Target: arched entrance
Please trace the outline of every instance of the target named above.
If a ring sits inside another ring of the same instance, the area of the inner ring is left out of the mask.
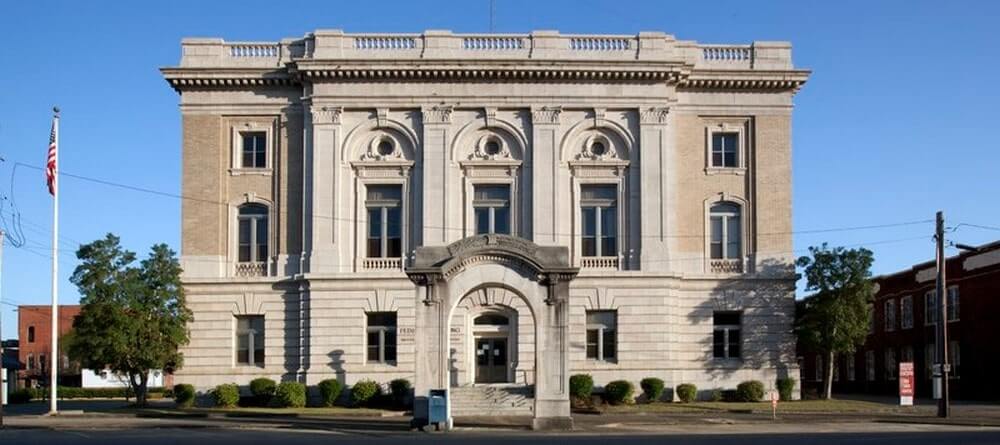
[[[523,371],[523,381],[534,386],[534,425],[537,429],[570,428],[568,381],[568,284],[579,270],[569,265],[567,247],[542,247],[521,238],[491,234],[469,237],[445,247],[420,247],[406,272],[418,287],[416,352],[427,360],[418,360],[414,382],[415,398],[427,397],[431,390],[448,390],[452,385],[512,383],[519,379],[518,371]],[[530,321],[533,344],[530,355],[521,353],[519,338],[525,317]],[[465,325],[455,323],[456,310],[468,309]],[[413,414],[418,423],[421,414],[418,403]],[[464,350],[468,356],[459,357]],[[468,364],[463,372],[462,363]]]

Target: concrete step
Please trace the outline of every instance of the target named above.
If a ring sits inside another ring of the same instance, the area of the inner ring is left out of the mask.
[[[479,385],[477,386],[452,387],[449,395],[453,416],[506,416],[531,415],[534,407],[533,392],[533,387],[520,385]]]

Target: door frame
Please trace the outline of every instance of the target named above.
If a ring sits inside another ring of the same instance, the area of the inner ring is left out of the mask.
[[[515,383],[518,353],[517,348],[517,312],[513,309],[502,307],[488,309],[469,313],[467,321],[468,330],[467,353],[467,381],[472,385],[502,385]],[[506,352],[506,381],[494,383],[476,383],[476,376],[477,366],[476,345],[479,338],[505,338],[507,343]],[[508,325],[478,325],[474,323],[475,318],[486,314],[495,314],[505,316],[508,320]]]

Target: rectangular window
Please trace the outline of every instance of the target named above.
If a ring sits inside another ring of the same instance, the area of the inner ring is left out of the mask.
[[[589,257],[610,257],[618,255],[617,234],[618,221],[617,198],[617,187],[613,185],[582,185],[581,190],[582,255]]]
[[[884,354],[884,361],[885,367],[884,371],[886,380],[896,380],[897,364],[895,352],[892,348],[888,348]]]
[[[833,366],[833,381],[839,382],[841,377],[840,376],[840,370],[841,360],[839,359],[835,356]]]
[[[949,322],[959,320],[959,291],[958,287],[951,287],[947,289],[947,318]]]
[[[35,370],[35,362],[34,355],[30,353],[28,354],[27,355],[27,369],[30,371]]]
[[[869,320],[868,327],[868,334],[870,335],[874,334],[875,328],[875,321],[874,304],[869,304],[868,307]]]
[[[814,380],[818,381],[822,381],[823,377],[823,358],[821,355],[817,355],[815,358]]]
[[[925,293],[924,298],[925,305],[924,306],[924,315],[925,325],[933,325],[937,323],[938,315],[938,309],[937,304],[936,291],[932,290]]]
[[[874,381],[876,376],[875,365],[875,356],[874,351],[866,351],[865,355],[866,375],[867,381]]]
[[[238,261],[243,263],[250,262],[266,262],[268,257],[268,208],[258,204],[247,204],[239,207],[237,218],[238,225],[237,229],[238,235],[237,243],[238,251]]]
[[[242,365],[250,365],[264,367],[265,351],[265,327],[263,315],[247,315],[236,317],[236,363]]]
[[[717,311],[713,313],[713,358],[736,359],[741,358],[741,312],[727,311]]]
[[[44,372],[48,369],[47,367],[48,363],[47,362],[47,358],[46,354],[42,353],[44,354],[39,354],[38,361],[40,370]]]
[[[901,349],[901,353],[900,362],[913,362],[914,358],[914,352],[912,346],[906,346]]]
[[[848,381],[856,381],[856,373],[855,362],[856,358],[854,354],[847,354],[846,361],[846,372]]]
[[[717,132],[712,134],[712,167],[739,167],[738,151],[739,151],[739,132]]]
[[[367,188],[366,202],[367,216],[367,258],[400,258],[402,253],[402,187],[397,185],[372,185]]]
[[[586,328],[586,355],[588,359],[607,361],[612,361],[616,359],[617,347],[617,311],[611,310],[596,310],[586,312],[587,323]]]
[[[510,234],[511,229],[510,194],[510,187],[506,185],[476,185],[474,189],[473,206],[476,229],[476,234],[496,233],[503,234]]]
[[[255,131],[253,132],[244,132],[240,133],[242,138],[242,159],[241,168],[266,168],[266,159],[267,133]]]
[[[896,330],[896,309],[895,300],[892,299],[885,301],[884,306],[885,313],[884,316],[884,328],[886,332],[890,332]]]
[[[913,327],[913,309],[912,296],[908,295],[900,298],[901,325],[901,329],[909,329]]]
[[[27,330],[27,339],[28,343],[34,343],[35,341],[35,327],[33,326],[29,326]]]
[[[367,361],[370,363],[378,363],[395,364],[397,356],[397,312],[366,312],[367,324],[366,332],[367,334]]]
[[[949,363],[951,367],[951,371],[948,378],[958,378],[960,375],[961,362],[960,347],[960,342],[956,340],[948,341],[948,349]]]
[[[733,260],[741,258],[741,242],[742,238],[741,227],[740,209],[737,205],[730,203],[719,203],[712,206],[709,213],[710,233],[710,259],[729,259]]]

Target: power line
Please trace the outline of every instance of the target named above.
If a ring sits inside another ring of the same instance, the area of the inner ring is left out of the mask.
[[[961,227],[966,226],[971,227],[988,230],[999,231],[1000,231],[1000,227],[997,227],[981,225],[968,223],[959,223],[955,228],[956,230]]]
[[[143,193],[228,207],[230,203],[226,202],[171,193],[133,185],[59,171],[61,175],[81,180]],[[826,228],[792,231],[770,232],[757,232],[756,236],[793,235],[838,232],[888,228],[933,223],[933,219],[917,220],[872,225]],[[352,223],[356,222],[356,218],[343,218],[325,215],[309,214],[303,216]],[[641,238],[704,238],[704,235],[646,235]],[[420,225],[426,229],[435,229],[459,232],[463,232],[467,229],[460,227],[450,227],[427,225]],[[576,234],[570,233],[535,232],[540,235],[557,236],[573,236]],[[39,167],[18,162],[15,164],[38,170],[44,170]]]

